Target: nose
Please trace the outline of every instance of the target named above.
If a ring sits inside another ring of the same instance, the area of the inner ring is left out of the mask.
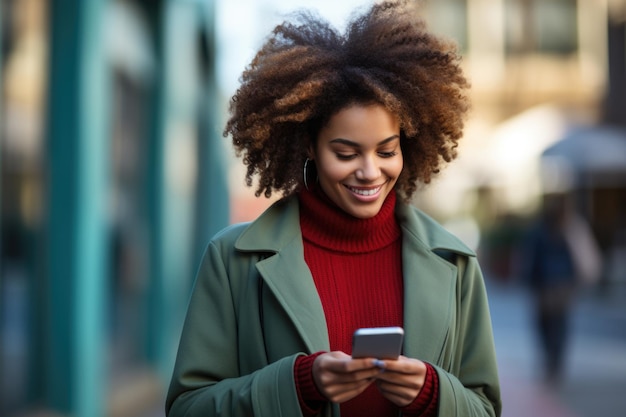
[[[379,178],[381,174],[381,171],[375,158],[369,157],[362,158],[362,162],[361,166],[357,169],[356,174],[356,178],[361,181],[373,181]]]

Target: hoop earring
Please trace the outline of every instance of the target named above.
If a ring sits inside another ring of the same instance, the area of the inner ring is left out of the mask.
[[[308,164],[310,160],[308,157],[305,161],[303,171],[303,176],[304,184],[306,189],[309,190],[308,184],[307,181],[307,170]]]

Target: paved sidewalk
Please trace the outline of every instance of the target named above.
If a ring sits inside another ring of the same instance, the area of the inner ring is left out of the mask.
[[[523,294],[511,288],[494,285],[488,287],[496,348],[498,359],[503,405],[502,417],[578,417],[570,411],[556,394],[543,385],[540,376],[541,369],[537,367],[532,336],[529,328],[527,308]]]
[[[488,287],[499,367],[503,402],[503,417],[622,417],[626,415],[626,339],[621,332],[626,325],[626,309],[622,310],[623,305],[607,306],[604,299],[585,296],[578,304],[572,319],[572,335],[564,380],[559,387],[548,387],[543,381],[530,320],[529,301],[525,292],[518,288],[491,284]]]
[[[539,379],[529,375],[529,369],[522,368],[523,364],[520,362],[514,363],[509,359],[499,359],[499,366],[503,405],[503,410],[502,417],[582,417],[572,411],[552,388],[543,385]]]

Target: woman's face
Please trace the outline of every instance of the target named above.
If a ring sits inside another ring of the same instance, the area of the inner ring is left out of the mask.
[[[375,216],[381,208],[388,194],[392,191],[403,168],[403,161],[400,144],[400,127],[396,117],[379,104],[361,105],[356,104],[338,111],[321,130],[318,135],[314,154],[320,185],[327,196],[344,211],[357,218],[369,218]]]

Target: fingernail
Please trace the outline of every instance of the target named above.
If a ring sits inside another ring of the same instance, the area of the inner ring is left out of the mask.
[[[377,359],[374,359],[373,363],[375,367],[384,368],[385,366],[385,362],[381,360]]]

